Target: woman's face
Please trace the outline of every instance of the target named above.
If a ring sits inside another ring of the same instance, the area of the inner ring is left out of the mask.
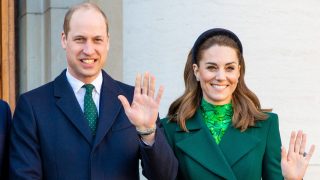
[[[240,69],[239,60],[236,52],[233,48],[225,46],[214,45],[208,49],[203,51],[202,57],[199,62],[199,67],[195,64],[193,65],[194,73],[198,81],[200,81],[200,85],[203,93],[203,97],[206,101],[215,105],[221,105],[229,103],[232,99],[232,95],[236,88],[240,74]]]

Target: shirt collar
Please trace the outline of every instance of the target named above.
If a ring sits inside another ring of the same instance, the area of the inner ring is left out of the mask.
[[[70,84],[72,88],[75,93],[78,93],[81,88],[82,88],[85,83],[84,83],[81,81],[77,79],[73,76],[71,74],[68,69],[67,67],[66,75],[67,79]],[[96,93],[100,94],[101,90],[102,82],[103,80],[102,73],[100,70],[99,74],[96,79],[95,79],[90,83],[95,86],[95,89]]]
[[[102,72],[100,71],[98,76],[97,77],[91,84],[93,84],[95,87],[96,92],[100,95],[103,78],[102,76]]]

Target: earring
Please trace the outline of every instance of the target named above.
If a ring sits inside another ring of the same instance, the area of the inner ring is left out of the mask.
[[[197,79],[195,80],[200,81],[198,77],[195,78]]]

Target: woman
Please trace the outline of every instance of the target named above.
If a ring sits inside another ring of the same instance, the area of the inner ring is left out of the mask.
[[[297,135],[292,132],[288,155],[283,147],[282,154],[282,162],[281,164],[281,143],[277,115],[261,108],[259,100],[255,94],[249,90],[244,81],[245,67],[241,42],[233,32],[225,29],[216,28],[204,32],[196,41],[188,57],[184,71],[185,91],[183,95],[171,104],[167,117],[161,121],[169,143],[173,149],[179,163],[178,179],[210,179],[251,180],[268,179],[272,180],[283,179],[302,179],[314,149],[313,145],[307,155],[305,152],[306,135],[299,131]]]
[[[203,33],[197,40],[188,57],[184,75],[186,89],[183,95],[170,105],[168,117],[161,120],[167,139],[173,150],[179,162],[178,179],[202,179],[255,180],[266,179],[275,180],[284,178],[290,180],[302,179],[314,150],[313,145],[307,154],[305,151],[306,141],[306,135],[300,131],[296,134],[292,132],[288,153],[281,146],[277,115],[261,109],[259,101],[255,94],[248,89],[244,81],[245,67],[241,42],[235,34],[225,29],[212,29]],[[148,73],[143,76],[137,74],[135,85],[134,96],[131,105],[125,97],[120,94],[119,98],[129,119],[133,124],[138,120],[148,128],[142,130],[137,128],[137,132],[144,143],[150,146],[158,142],[155,138],[158,109],[163,91],[163,87],[159,87],[159,91],[155,97],[155,78]]]
[[[10,109],[8,105],[5,101],[0,100],[0,179],[7,179],[8,175],[8,152],[9,148],[8,139],[8,135],[11,122],[11,113]]]

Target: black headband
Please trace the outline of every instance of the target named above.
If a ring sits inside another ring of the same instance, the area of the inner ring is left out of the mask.
[[[221,28],[215,28],[208,30],[201,34],[195,42],[193,47],[192,50],[192,58],[193,64],[196,64],[196,57],[198,53],[199,47],[208,39],[214,36],[221,35],[227,36],[228,37],[235,41],[239,49],[241,54],[243,53],[242,45],[239,39],[234,33],[229,30]]]

